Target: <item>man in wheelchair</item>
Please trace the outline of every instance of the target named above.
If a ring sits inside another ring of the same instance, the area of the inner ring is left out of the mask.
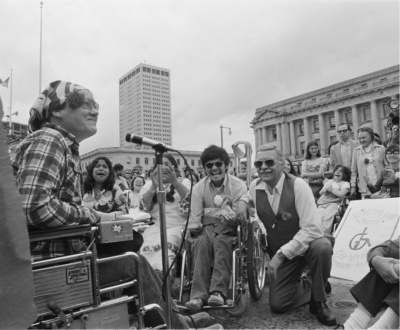
[[[30,133],[18,147],[12,160],[23,209],[29,226],[39,230],[83,224],[90,224],[94,225],[100,222],[118,220],[121,215],[117,213],[102,213],[83,206],[81,194],[81,170],[79,156],[79,143],[95,134],[97,130],[96,126],[99,113],[99,107],[90,91],[79,85],[63,81],[55,81],[46,88],[36,101],[30,111],[29,128]],[[143,279],[144,293],[144,300],[146,304],[152,303],[164,306],[161,291],[162,283],[144,257],[139,255],[141,267],[137,270],[135,263],[132,259],[122,259],[105,263],[99,265],[99,285],[118,281],[128,278],[136,278],[136,272],[140,271]],[[31,245],[32,256],[34,260],[39,260],[79,253],[86,250],[87,246],[81,237],[68,237],[36,242]],[[172,313],[172,323],[174,328],[187,329],[188,325],[182,316],[176,313]],[[127,304],[129,309],[133,308],[133,302]]]
[[[193,279],[190,300],[186,303],[187,307],[199,310],[206,304],[213,306],[221,306],[226,304],[227,294],[232,266],[232,239],[237,233],[236,209],[239,198],[247,192],[246,184],[241,180],[227,173],[230,159],[225,149],[212,145],[204,150],[201,156],[201,161],[208,176],[194,186],[191,199],[191,216],[189,222],[189,229],[193,235],[191,239],[193,243]],[[211,266],[213,271],[211,276]]]
[[[253,201],[256,207],[257,214],[266,227],[268,246],[271,258],[269,269],[271,280],[269,288],[269,299],[271,310],[276,313],[282,313],[292,310],[310,302],[310,312],[316,315],[319,322],[328,325],[336,325],[336,320],[326,303],[326,289],[331,268],[333,248],[331,243],[324,235],[321,223],[311,190],[303,180],[283,172],[282,162],[284,158],[280,150],[273,144],[266,144],[259,147],[254,165],[258,172],[260,179],[252,181],[248,191],[239,202],[237,214],[244,220],[248,217],[248,202]],[[304,268],[308,265],[310,270],[307,276],[302,276]]]

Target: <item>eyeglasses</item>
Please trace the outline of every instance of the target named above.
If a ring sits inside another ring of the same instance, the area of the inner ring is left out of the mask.
[[[85,99],[83,102],[82,108],[90,110],[94,109],[98,111],[99,109],[99,104],[93,100],[89,99]]]
[[[254,163],[254,167],[257,168],[261,168],[264,163],[267,167],[273,167],[275,165],[275,161],[273,160],[266,160],[264,161],[255,161]]]
[[[225,164],[221,161],[216,161],[218,162],[209,162],[205,164],[205,167],[208,169],[212,169],[214,165],[219,168],[220,168]]]
[[[337,131],[339,134],[343,134],[348,132],[348,130],[341,130]]]
[[[399,155],[399,152],[398,151],[390,151],[386,152],[386,155],[397,155],[395,156]]]

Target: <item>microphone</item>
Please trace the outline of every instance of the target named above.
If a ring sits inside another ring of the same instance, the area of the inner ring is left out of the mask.
[[[164,144],[155,140],[150,139],[145,137],[143,137],[133,134],[127,134],[125,139],[128,142],[152,147],[153,149],[162,148],[166,151],[176,151],[172,147]]]

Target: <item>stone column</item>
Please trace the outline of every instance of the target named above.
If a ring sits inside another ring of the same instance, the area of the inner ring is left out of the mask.
[[[262,139],[262,128],[259,128],[258,131],[258,145],[259,147],[263,144]]]
[[[259,146],[258,141],[258,129],[255,128],[254,130],[255,146],[256,151],[257,151]]]
[[[304,125],[304,130],[305,144],[305,148],[307,145],[310,141],[310,132],[309,121],[309,117],[305,117],[303,121]]]
[[[294,121],[290,121],[290,136],[291,154],[294,158],[296,154],[296,139],[295,132]]]
[[[263,143],[268,143],[269,140],[268,137],[267,127],[263,127],[264,137]]]
[[[381,120],[377,107],[376,100],[374,100],[370,102],[371,108],[371,116],[372,124],[374,132],[380,135],[381,135],[381,129],[380,131],[381,124]]]
[[[288,123],[289,122],[285,121],[281,124],[282,126],[282,150],[284,155],[286,156],[290,155],[290,149],[289,134],[289,130]]]
[[[335,124],[336,136],[336,140],[339,141],[340,141],[340,134],[337,133],[337,130],[341,122],[340,117],[340,110],[338,109],[334,111]]]
[[[276,126],[277,139],[276,144],[277,142],[277,147],[281,150],[282,150],[282,146],[281,129],[281,124],[279,123],[277,123]]]
[[[353,105],[352,108],[352,115],[353,127],[354,139],[356,140],[358,139],[357,135],[357,131],[359,127],[359,122],[358,109],[357,105]]]
[[[324,115],[320,113],[321,114],[318,114],[320,139],[320,146],[322,153],[321,151],[322,156],[323,154],[327,154],[327,150],[326,135],[327,137],[326,131],[326,127],[324,121]]]

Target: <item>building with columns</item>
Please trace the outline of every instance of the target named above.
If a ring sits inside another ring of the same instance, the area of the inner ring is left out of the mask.
[[[304,159],[304,152],[309,141],[316,140],[320,146],[322,156],[326,155],[329,144],[335,140],[339,140],[336,130],[336,125],[347,122],[352,128],[354,135],[360,126],[368,125],[385,140],[388,136],[386,125],[390,111],[389,103],[391,99],[399,99],[399,64],[385,69],[374,72],[291,98],[258,108],[255,113],[255,117],[251,123],[254,130],[256,150],[261,145],[267,143],[276,143],[286,157],[299,160]]]

